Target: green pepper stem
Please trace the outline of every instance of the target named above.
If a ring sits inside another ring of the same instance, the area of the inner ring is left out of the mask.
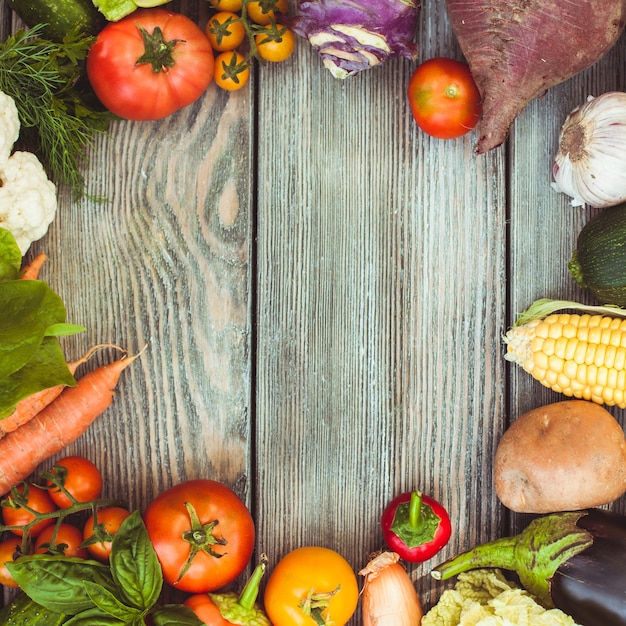
[[[261,555],[261,560],[254,570],[252,574],[238,598],[238,604],[246,609],[251,609],[253,608],[258,597],[260,582],[265,572],[267,560],[266,555]]]
[[[422,518],[421,514],[422,506],[422,493],[419,491],[413,491],[411,495],[409,510],[409,523],[411,527],[417,529],[421,524]]]

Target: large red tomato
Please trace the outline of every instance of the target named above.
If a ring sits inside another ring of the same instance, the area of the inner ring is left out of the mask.
[[[482,111],[481,97],[467,64],[463,62],[446,58],[432,58],[419,65],[411,77],[408,88],[409,102],[415,121],[422,130],[431,136],[442,139],[457,138],[470,132],[477,124]]]
[[[97,96],[104,106],[119,117],[134,120],[154,120],[163,118],[200,98],[213,79],[213,53],[209,41],[199,26],[186,16],[159,8],[138,10],[117,22],[111,22],[101,31],[88,53],[86,67],[89,80]]]
[[[254,548],[255,532],[254,522],[246,506],[233,491],[223,484],[212,480],[198,479],[184,482],[174,486],[163,492],[152,501],[144,513],[144,522],[162,568],[165,581],[176,588],[193,593],[203,593],[220,589],[237,578],[248,564]]]

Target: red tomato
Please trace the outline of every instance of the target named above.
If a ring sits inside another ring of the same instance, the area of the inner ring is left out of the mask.
[[[49,526],[40,533],[35,544],[35,553],[49,553],[57,554],[61,553],[69,557],[73,557],[88,558],[89,554],[86,549],[80,547],[83,541],[83,534],[81,530],[69,523],[61,523],[57,526]]]
[[[64,488],[79,502],[86,502],[101,497],[103,481],[101,473],[94,463],[82,456],[68,456],[56,462],[52,471],[53,474],[60,473],[64,478]],[[56,487],[49,490],[50,497],[59,508],[69,508],[74,502],[63,491]],[[53,485],[52,481],[48,481],[48,486]]]
[[[348,563],[339,553],[327,548],[314,546],[298,548],[284,556],[274,568],[267,582],[264,597],[264,604],[267,615],[273,626],[310,626],[315,623],[326,623],[331,621],[337,626],[344,626],[350,619],[356,610],[359,594],[358,585],[355,573]],[[319,620],[315,620],[305,612],[303,605],[307,601],[319,604],[317,609],[309,607],[314,611],[319,611]]]
[[[150,538],[162,567],[165,581],[178,589],[194,593],[200,593],[217,590],[231,582],[241,574],[250,560],[254,548],[255,530],[252,518],[246,506],[231,489],[216,481],[199,479],[184,482],[165,491],[152,501],[144,513],[144,520]]]
[[[219,609],[208,594],[193,594],[182,603],[193,611],[200,621],[211,626],[232,626],[232,622],[230,622],[223,617]]]
[[[50,513],[58,509],[47,490],[41,488],[35,485],[27,485],[22,484],[17,487],[18,493],[23,494],[25,489],[27,489],[26,502],[26,506],[33,511],[39,513]],[[16,504],[9,495],[2,507],[2,517],[5,525],[10,526],[24,526],[35,520],[36,514]],[[29,537],[35,537],[47,526],[51,524],[55,521],[52,517],[38,522],[31,527],[29,533]],[[23,536],[25,530],[17,528],[11,530],[15,535]]]
[[[409,102],[415,121],[422,130],[431,136],[442,139],[457,138],[470,132],[478,122],[482,111],[481,96],[466,63],[446,58],[433,58],[419,65],[410,79],[408,90]]]
[[[163,118],[197,100],[210,84],[213,76],[213,53],[209,42],[202,29],[186,16],[159,8],[138,10],[116,22],[109,23],[100,33],[89,51],[86,64],[87,74],[94,91],[104,106],[119,117],[134,120],[154,120]],[[147,47],[160,49],[159,54]]]
[[[13,588],[18,588],[17,584],[8,570],[5,563],[14,560],[14,556],[19,553],[21,540],[15,535],[0,542],[0,585]]]
[[[94,558],[105,563],[109,562],[113,537],[119,529],[123,521],[130,515],[130,511],[121,507],[107,507],[97,510],[97,520],[93,515],[89,517],[84,526],[83,531],[83,538],[85,542],[91,541],[86,547],[90,555]],[[96,535],[96,529],[94,523],[97,521],[99,531]],[[94,538],[101,539],[94,542]]]

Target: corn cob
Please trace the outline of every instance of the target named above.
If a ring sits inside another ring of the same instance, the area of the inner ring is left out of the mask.
[[[519,365],[543,385],[564,395],[626,409],[626,320],[621,316],[626,314],[626,310],[611,306],[595,307],[564,301],[539,300],[527,310],[505,335],[504,341],[507,345],[506,359]],[[582,309],[588,313],[555,313],[556,310],[565,308]]]

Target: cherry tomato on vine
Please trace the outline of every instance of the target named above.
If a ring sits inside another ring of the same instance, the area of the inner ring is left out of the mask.
[[[296,549],[284,556],[273,569],[267,582],[264,597],[264,604],[267,615],[274,626],[309,626],[315,623],[326,623],[331,621],[337,626],[342,626],[347,623],[356,610],[359,594],[357,578],[349,563],[336,551],[323,547],[310,546]],[[317,615],[315,619],[307,614],[308,610]]]
[[[291,30],[278,26],[276,34],[272,33],[263,33],[255,36],[255,41],[258,52],[262,59],[272,62],[281,62],[287,59],[293,52],[295,45],[295,38]]]
[[[262,25],[266,25],[270,24],[272,19],[276,20],[276,12],[286,14],[288,10],[288,0],[256,0],[247,3],[246,7],[248,15],[253,22]]]
[[[249,78],[250,69],[243,55],[235,51],[227,51],[216,56],[214,74],[216,83],[219,87],[228,91],[235,91],[240,89],[245,86]]]
[[[108,562],[111,552],[112,540],[113,536],[117,533],[123,521],[130,515],[130,511],[123,507],[105,507],[97,510],[95,518],[93,515],[88,518],[83,528],[83,538],[85,546],[92,557],[102,562]],[[96,529],[95,524],[99,527]]]
[[[438,57],[426,61],[417,67],[409,82],[408,93],[409,102],[415,121],[424,132],[439,139],[450,139],[460,137],[470,132],[478,123],[482,110],[481,97],[467,64],[456,60]]]
[[[25,503],[28,508],[37,513],[50,513],[56,510],[57,508],[48,491],[35,485],[28,485],[22,484],[16,487],[18,493],[23,495],[27,498]],[[24,526],[35,520],[36,515],[16,502],[10,494],[4,501],[2,508],[2,517],[5,526]],[[39,521],[30,528],[29,533],[29,537],[35,537],[46,527],[54,522],[53,517]],[[23,536],[24,533],[23,529],[16,528],[11,531],[18,536]]]
[[[75,526],[62,521],[59,525],[49,526],[42,531],[37,538],[35,545],[35,553],[43,553],[62,554],[69,557],[78,557],[86,559],[89,555],[87,549],[81,547],[83,540],[83,534],[81,530]]]
[[[80,456],[68,456],[56,462],[51,473],[64,477],[64,488],[79,502],[85,502],[99,498],[102,492],[103,481],[101,473],[95,464],[88,459]],[[49,490],[50,497],[59,508],[68,508],[74,503],[60,488],[52,486],[52,482],[48,480],[48,485],[53,487]]]
[[[160,8],[138,10],[116,22],[109,22],[98,35],[87,56],[86,66],[88,78],[95,93],[105,107],[120,117],[133,120],[155,120],[163,118],[196,101],[205,91],[213,77],[213,54],[211,46],[203,30],[188,17]]]
[[[242,0],[208,0],[211,7],[220,11],[225,11],[236,12],[241,11],[243,4]]]
[[[6,566],[6,562],[14,561],[14,555],[19,553],[21,541],[16,535],[14,535],[0,542],[0,585],[17,589],[18,585]]]
[[[223,11],[217,13],[208,20],[205,28],[205,32],[213,49],[219,51],[227,51],[234,50],[241,45],[244,40],[246,35],[244,26],[235,12]]]
[[[177,589],[194,593],[201,593],[217,590],[231,582],[241,574],[249,562],[254,548],[255,534],[254,522],[246,506],[233,491],[223,484],[212,480],[198,479],[184,482],[167,489],[154,499],[147,508],[143,517],[149,536],[161,565],[165,581]]]

